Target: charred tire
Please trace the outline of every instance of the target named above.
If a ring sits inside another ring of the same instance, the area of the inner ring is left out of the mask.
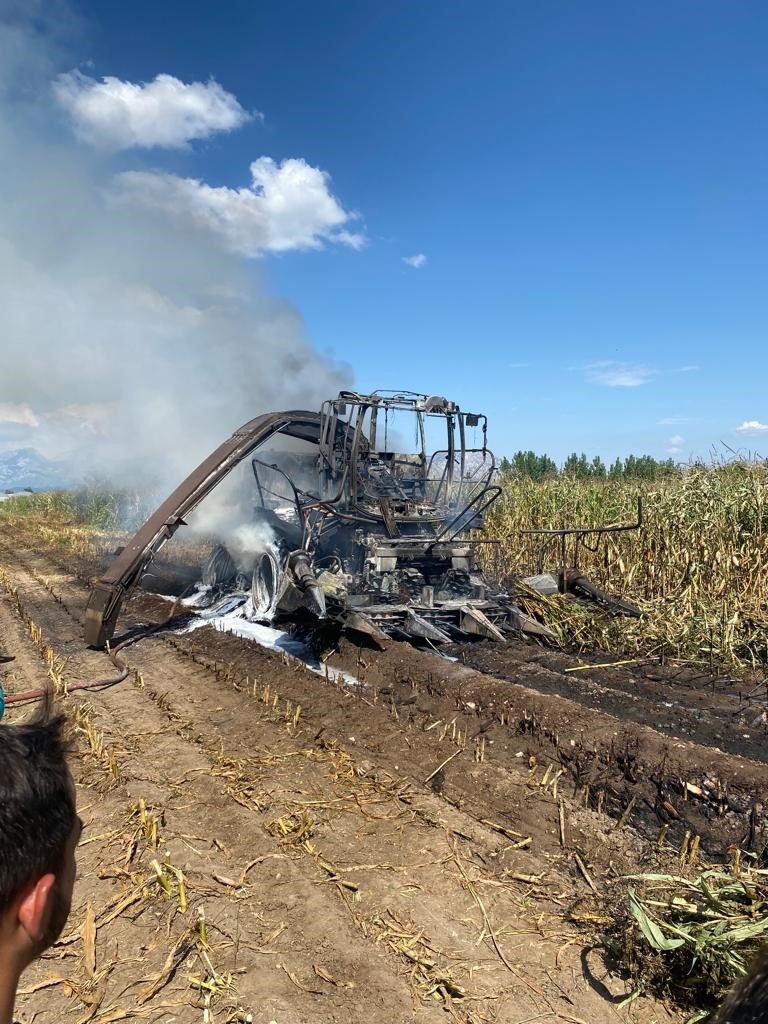
[[[217,545],[204,567],[202,574],[202,581],[205,586],[216,587],[226,585],[232,581],[236,575],[237,571],[236,565],[228,551],[223,545]]]
[[[252,574],[251,589],[251,600],[253,608],[253,612],[256,617],[268,617],[273,613],[277,598],[279,570],[276,560],[269,552],[264,552],[257,556]]]

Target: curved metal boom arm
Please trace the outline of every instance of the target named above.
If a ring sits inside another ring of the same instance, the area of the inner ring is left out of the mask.
[[[272,435],[279,431],[290,434],[292,425],[304,436],[308,433],[319,436],[320,416],[316,413],[300,410],[268,414],[255,418],[238,429],[188,476],[156,510],[126,545],[104,574],[93,586],[85,614],[85,641],[91,647],[102,647],[111,639],[124,600],[139,581],[154,556],[179,527],[185,525],[184,518],[244,459]]]

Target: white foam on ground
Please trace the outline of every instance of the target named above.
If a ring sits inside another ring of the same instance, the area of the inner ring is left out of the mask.
[[[264,648],[281,653],[298,661],[311,671],[333,682],[341,681],[348,686],[362,686],[359,680],[347,673],[334,669],[320,661],[308,646],[286,632],[267,625],[251,621],[245,617],[246,600],[239,601],[239,607],[231,608],[233,597],[225,597],[211,607],[196,613],[198,617],[172,632],[179,634],[189,633],[208,624],[221,631],[254,641]],[[179,603],[191,609],[199,606],[199,595],[194,595]],[[158,594],[165,600],[174,601],[178,599]]]

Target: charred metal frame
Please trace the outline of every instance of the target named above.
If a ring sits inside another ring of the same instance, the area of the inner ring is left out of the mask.
[[[314,433],[319,437],[320,415],[308,411],[298,410],[260,416],[243,425],[192,472],[159,507],[126,545],[101,578],[94,584],[85,614],[85,639],[88,646],[103,647],[112,637],[123,602],[140,581],[150,562],[181,525],[186,525],[185,518],[231,471],[278,430],[299,437]],[[296,433],[291,434],[290,427],[296,427]]]
[[[387,451],[387,423],[390,413],[403,412],[415,415],[419,434],[422,463],[421,481],[425,486],[430,480],[430,472],[437,457],[445,455],[445,465],[431,502],[437,506],[442,498],[446,507],[453,508],[460,504],[464,487],[467,482],[466,469],[467,455],[479,454],[489,463],[480,480],[472,482],[482,489],[448,526],[453,526],[463,517],[465,510],[485,496],[488,500],[475,512],[477,516],[495,500],[501,489],[489,486],[496,472],[495,458],[487,445],[487,416],[462,412],[457,405],[438,396],[428,396],[408,391],[380,391],[365,395],[349,391],[342,391],[337,398],[323,403],[321,414],[320,452],[329,478],[339,481],[335,494],[327,494],[319,505],[332,507],[335,515],[350,515],[375,522],[382,517],[360,507],[361,491],[357,468],[361,454],[384,456]],[[431,452],[427,463],[425,418],[431,416],[446,419],[448,447]],[[469,449],[466,445],[466,426],[475,427],[482,425],[483,447]],[[382,413],[385,419],[383,451],[377,448],[380,417]],[[456,454],[459,450],[458,489],[449,500],[449,493],[456,476]],[[346,453],[343,468],[338,463],[340,449]],[[368,433],[364,431],[366,415],[371,412]],[[344,444],[340,445],[338,440],[340,431],[344,437]],[[345,487],[348,483],[348,499],[344,503]],[[455,443],[456,429],[459,435],[458,449]],[[448,531],[444,528],[440,532],[440,538]],[[438,515],[434,522],[443,521]]]
[[[546,538],[561,537],[560,551],[561,555],[560,568],[563,573],[568,568],[579,570],[579,551],[582,546],[592,553],[598,551],[603,536],[607,534],[635,531],[640,529],[643,525],[643,511],[642,498],[638,495],[636,518],[635,522],[624,524],[616,524],[600,527],[582,527],[544,528],[524,529],[519,531],[522,535],[533,536],[542,536]],[[568,537],[574,537],[574,556],[570,566],[566,558]],[[546,539],[540,545],[537,571],[543,573]],[[594,535],[598,538],[592,547],[586,542],[585,537]]]
[[[85,640],[90,646],[103,647],[112,638],[124,599],[143,579],[151,562],[193,510],[240,464],[250,456],[259,502],[253,514],[280,515],[282,508],[274,499],[296,506],[276,545],[276,554],[253,552],[261,566],[267,558],[275,570],[261,581],[265,594],[280,573],[280,590],[267,604],[281,614],[292,615],[299,607],[321,618],[326,615],[325,585],[334,615],[369,633],[381,622],[391,635],[443,641],[470,633],[504,640],[503,631],[531,632],[554,639],[547,629],[523,613],[498,587],[490,595],[476,555],[477,545],[494,542],[471,535],[502,490],[494,482],[496,460],[487,446],[487,417],[465,412],[444,397],[382,390],[365,395],[345,390],[316,412],[301,410],[265,414],[246,423],[208,457],[167,498],[125,546],[93,588],[85,614]],[[579,547],[595,550],[604,534],[641,528],[643,507],[638,499],[637,523],[613,526],[523,530],[524,534],[560,539],[563,589],[578,589],[607,604],[609,600],[578,573]],[[253,454],[277,434],[313,444],[310,455],[298,452],[299,475]],[[419,452],[399,453],[388,446],[389,415],[400,412],[415,415]],[[447,433],[446,447],[427,453],[427,418],[442,419]],[[278,473],[288,484],[292,497],[267,489],[260,478],[260,469]],[[216,596],[228,582],[214,571],[204,586]],[[467,448],[467,428],[482,428],[482,447]],[[576,538],[573,567],[565,567],[568,537]],[[224,565],[235,566],[225,547],[221,547]],[[339,584],[329,579],[328,563],[341,578]],[[261,578],[253,565],[251,594]],[[431,476],[442,458],[442,472]],[[318,482],[307,487],[306,474]],[[586,540],[597,535],[594,549]],[[384,445],[378,445],[383,423]],[[540,555],[543,568],[544,539]]]

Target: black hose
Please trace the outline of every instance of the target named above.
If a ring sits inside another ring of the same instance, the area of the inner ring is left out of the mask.
[[[100,690],[108,688],[125,680],[129,673],[129,669],[118,658],[118,654],[126,648],[141,640],[157,634],[168,626],[173,618],[178,604],[178,599],[172,607],[169,617],[162,623],[131,636],[113,648],[107,648],[106,653],[119,672],[115,675],[101,679],[80,680],[69,683],[66,687],[66,694],[81,690]],[[47,696],[49,690],[41,688],[12,694],[4,694],[4,706],[26,703],[42,699]]]

